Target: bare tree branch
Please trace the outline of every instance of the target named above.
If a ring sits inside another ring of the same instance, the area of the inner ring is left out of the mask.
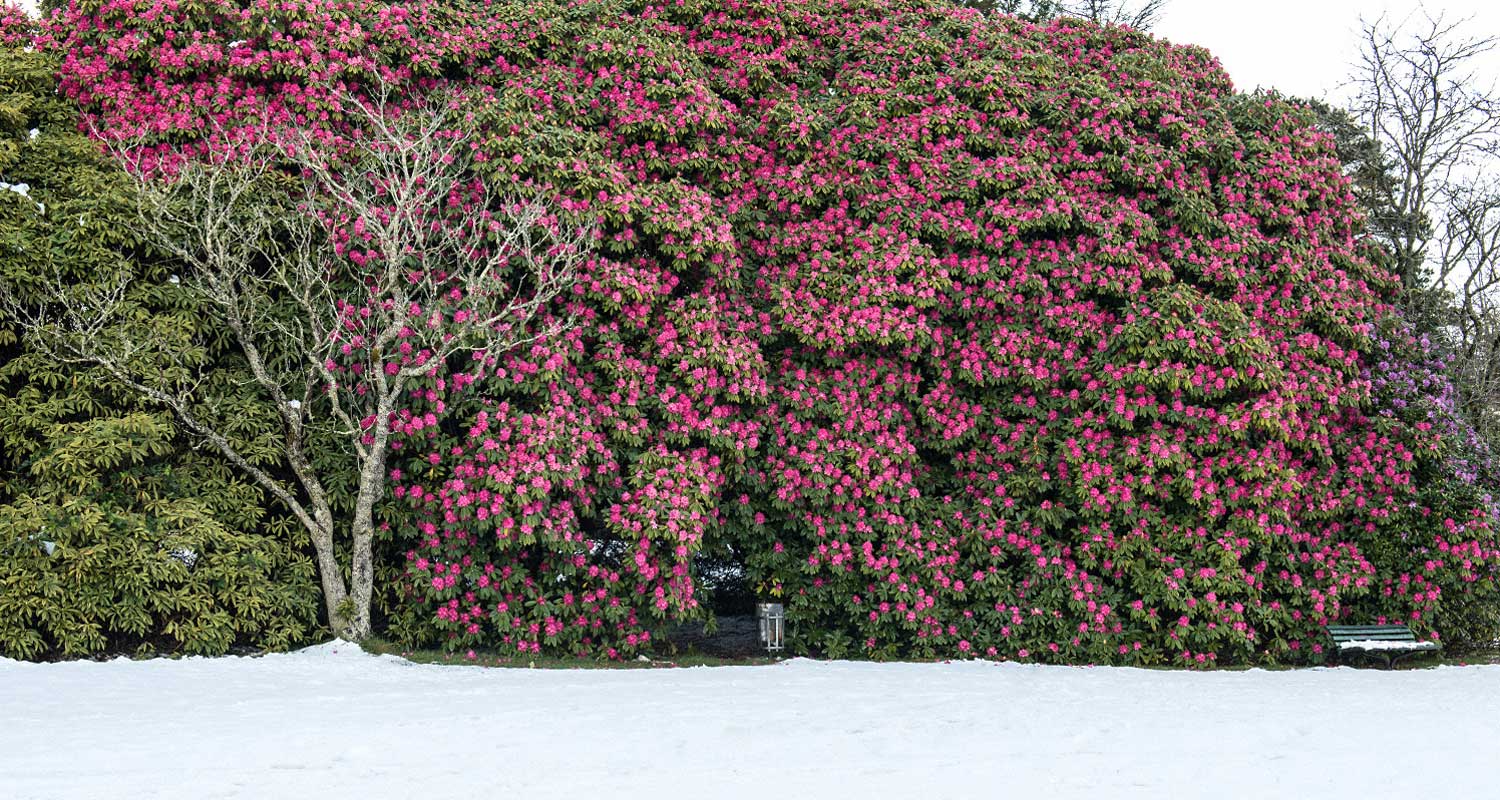
[[[1495,298],[1500,289],[1500,188],[1491,176],[1500,165],[1500,91],[1477,74],[1478,65],[1500,42],[1495,37],[1471,35],[1467,19],[1454,21],[1424,13],[1395,24],[1383,17],[1362,23],[1363,46],[1351,85],[1355,92],[1354,112],[1378,147],[1381,163],[1366,167],[1375,175],[1364,198],[1373,207],[1368,229],[1392,252],[1410,311],[1454,343],[1453,376],[1465,416],[1483,438],[1494,443],[1500,440],[1500,311]]]
[[[1140,0],[1140,2],[1129,2],[1125,0],[1076,0],[1062,4],[1063,12],[1068,15],[1084,18],[1103,24],[1118,24],[1142,30],[1149,30],[1157,23],[1171,0]]]
[[[456,356],[469,365],[561,332],[572,321],[554,312],[554,300],[570,287],[595,238],[592,226],[568,221],[548,203],[502,193],[480,179],[457,97],[441,96],[419,103],[398,102],[386,86],[372,96],[339,98],[356,135],[340,140],[308,129],[261,131],[265,141],[219,161],[182,161],[138,180],[136,224],[143,238],[179,261],[202,309],[230,332],[260,394],[270,402],[280,422],[282,463],[295,482],[285,482],[245,457],[220,427],[196,411],[203,399],[181,342],[150,341],[121,326],[130,275],[101,289],[73,290],[58,276],[49,282],[44,301],[28,306],[0,286],[0,302],[37,343],[75,362],[98,365],[123,386],[172,411],[187,429],[205,440],[289,508],[312,537],[330,621],[338,634],[356,639],[370,634],[375,503],[384,495],[393,421],[415,380],[445,369]],[[325,475],[307,451],[313,428],[335,431],[348,443],[358,487],[351,519],[337,521]],[[348,552],[348,582],[337,553]]]
[[[1363,45],[1351,84],[1355,92],[1354,112],[1363,120],[1374,140],[1379,142],[1399,180],[1390,198],[1392,224],[1378,231],[1396,256],[1404,285],[1409,289],[1442,288],[1454,276],[1427,268],[1430,247],[1450,195],[1449,188],[1472,178],[1479,164],[1493,158],[1500,147],[1500,98],[1491,82],[1480,81],[1475,72],[1478,60],[1496,47],[1496,38],[1466,36],[1466,20],[1448,21],[1442,16],[1424,15],[1421,20],[1392,25],[1385,17],[1363,23]]]

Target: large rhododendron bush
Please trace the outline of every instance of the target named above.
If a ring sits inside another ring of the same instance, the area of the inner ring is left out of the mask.
[[[706,554],[732,561],[762,598],[785,602],[791,648],[831,656],[964,657],[1134,663],[1306,662],[1324,660],[1317,630],[1327,622],[1399,621],[1446,640],[1493,636],[1500,556],[1485,475],[1443,402],[1442,376],[1419,374],[1432,356],[1390,316],[1393,284],[1360,243],[1360,222],[1330,142],[1293,103],[1237,93],[1210,54],[1124,29],[1064,20],[1042,27],[921,0],[402,3],[76,0],[48,21],[41,43],[65,55],[61,79],[100,135],[193,154],[231,147],[248,130],[294,125],[353,137],[339,99],[389,86],[406,95],[463,92],[486,181],[553,201],[600,224],[596,253],[552,316],[577,320],[567,333],[470,363],[438,364],[397,420],[401,443],[384,517],[395,561],[395,628],[454,648],[622,656],[649,645],[666,624],[705,613],[696,564]]]

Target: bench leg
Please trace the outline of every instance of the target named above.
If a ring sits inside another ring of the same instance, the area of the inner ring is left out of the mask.
[[[1360,662],[1379,664],[1386,670],[1391,670],[1401,659],[1436,651],[1418,650],[1401,651],[1385,650],[1360,650],[1347,653],[1340,653],[1335,663],[1343,663],[1353,666]]]
[[[1430,652],[1432,651],[1420,650],[1401,652],[1393,657],[1393,661],[1398,661],[1403,658],[1419,655],[1426,652]]]

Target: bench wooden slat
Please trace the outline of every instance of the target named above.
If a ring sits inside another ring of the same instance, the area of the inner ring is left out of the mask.
[[[1379,657],[1384,659],[1388,668],[1393,665],[1394,660],[1413,654],[1440,650],[1438,642],[1419,640],[1408,626],[1402,625],[1330,625],[1325,628],[1340,653],[1358,654],[1367,657]]]
[[[1413,641],[1409,642],[1388,640],[1360,640],[1356,639],[1338,643],[1342,649],[1435,649],[1439,647],[1435,642]],[[1392,645],[1396,647],[1382,647],[1382,645]],[[1372,645],[1367,648],[1363,645]]]

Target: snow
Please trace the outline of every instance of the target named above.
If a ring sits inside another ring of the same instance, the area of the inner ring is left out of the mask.
[[[168,555],[182,563],[190,569],[195,565],[199,557],[197,553],[190,548],[176,548],[168,550]]]
[[[29,193],[31,188],[29,184],[25,183],[12,183],[0,180],[0,191],[4,191],[8,190],[28,199],[32,199]],[[34,204],[41,213],[45,213],[45,205],[39,202],[33,201]]]
[[[1496,794],[1495,750],[1500,741],[1500,665],[1397,671],[1340,669],[1192,672],[982,663],[886,664],[792,660],[774,666],[627,670],[542,670],[420,665],[335,642],[296,653],[263,657],[33,664],[0,660],[0,796],[12,800],[116,798],[432,797],[619,798],[981,798],[1008,797],[1087,798],[1374,796],[1482,797]]]
[[[1340,650],[1365,650],[1369,651],[1378,650],[1430,650],[1437,649],[1438,645],[1434,642],[1424,641],[1420,642],[1402,641],[1367,640],[1351,640],[1339,643]]]

